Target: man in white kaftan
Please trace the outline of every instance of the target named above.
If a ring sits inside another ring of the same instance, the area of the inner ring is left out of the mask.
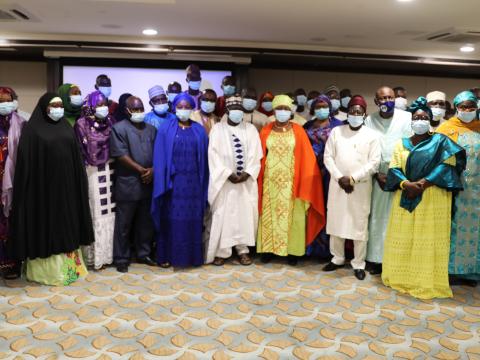
[[[356,277],[362,281],[366,275],[364,271],[368,234],[368,218],[370,211],[370,207],[372,187],[372,175],[377,172],[381,157],[381,153],[379,136],[372,130],[363,125],[366,108],[366,104],[361,96],[352,97],[354,110],[358,111],[358,115],[349,115],[348,120],[349,124],[337,127],[333,129],[327,141],[324,156],[324,163],[331,176],[329,188],[327,208],[328,210],[326,231],[330,236],[330,251],[333,256],[331,262],[324,267],[324,271],[332,271],[345,264],[345,239],[353,239],[354,247],[354,258],[351,262]]]
[[[212,213],[212,224],[206,254],[206,263],[214,262],[215,265],[222,265],[226,259],[232,255],[232,248],[235,247],[242,265],[249,265],[251,261],[248,256],[248,246],[255,246],[258,223],[258,192],[257,179],[261,165],[260,161],[263,155],[259,135],[255,126],[243,121],[243,109],[241,98],[233,96],[227,100],[227,118],[214,126],[210,132],[208,157],[209,159],[210,179],[208,198]]]

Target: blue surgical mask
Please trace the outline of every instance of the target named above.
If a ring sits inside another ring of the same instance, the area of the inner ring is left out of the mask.
[[[315,109],[314,113],[316,119],[324,120],[328,118],[330,114],[330,110],[327,108],[318,108],[320,109]]]
[[[80,107],[82,104],[83,106],[83,99],[81,95],[71,95],[70,97],[70,101],[73,106]]]
[[[257,106],[257,100],[246,98],[244,98],[242,102],[242,104],[245,110],[249,111],[253,111]]]
[[[282,123],[285,123],[289,121],[291,117],[292,113],[290,110],[275,110],[275,116],[276,120]]]
[[[144,121],[145,113],[143,112],[139,113],[131,113],[131,118],[130,118],[132,122],[136,123],[140,123]]]
[[[344,108],[348,108],[348,105],[351,99],[351,97],[347,96],[342,98],[341,99],[341,106]]]
[[[195,90],[199,90],[201,86],[201,80],[199,81],[189,81],[188,84],[190,89]]]
[[[262,102],[262,106],[265,111],[269,112],[273,110],[273,105],[271,101],[265,101],[267,102]]]
[[[111,94],[111,90],[112,91],[111,87],[98,87],[99,91],[107,98],[109,98]]]
[[[179,93],[168,93],[168,99],[170,103],[174,103],[173,102],[175,98],[178,94]]]
[[[224,85],[223,87],[223,91],[225,96],[230,96],[235,94],[236,88],[235,86],[231,85]]]
[[[350,126],[354,128],[358,128],[360,126],[364,123],[364,116],[360,115],[351,115],[349,114],[347,118],[347,120]]]
[[[183,122],[187,122],[189,119],[192,112],[192,110],[190,109],[177,109],[176,112],[176,116]]]
[[[477,111],[465,112],[467,111],[457,111],[457,115],[460,120],[465,123],[469,123],[473,121],[476,117],[477,115]]]
[[[157,114],[162,115],[166,113],[168,111],[169,107],[168,103],[164,103],[160,104],[155,104],[154,107],[154,112]]]
[[[109,112],[109,110],[107,106],[99,106],[101,107],[97,107],[95,111],[95,116],[99,119],[103,119],[107,117]]]
[[[314,100],[315,99],[311,99],[307,101],[307,108],[310,109]]]
[[[297,97],[297,101],[299,106],[304,106],[307,102],[307,96],[303,95],[298,95]]]
[[[64,116],[64,108],[62,107],[58,108],[50,108],[48,115],[52,120],[57,122],[58,121]]]
[[[200,105],[201,109],[204,113],[208,114],[212,113],[215,109],[215,102],[208,101],[202,100]]]
[[[336,99],[331,99],[331,101],[332,111],[335,112],[339,109],[340,105],[340,100]]]
[[[438,107],[434,107],[432,108],[431,109],[432,113],[434,122],[435,121],[439,121],[444,118],[446,113],[446,109],[443,109]]]
[[[0,104],[0,115],[4,116],[9,115],[14,111],[14,108],[15,106],[13,102],[3,102],[1,103]]]
[[[395,106],[395,101],[385,101],[387,102],[380,103],[379,108],[382,113],[387,113],[389,114],[394,112]]]
[[[430,124],[429,120],[413,120],[411,124],[412,129],[414,133],[418,135],[422,135],[426,133],[430,130]]]
[[[233,122],[237,124],[238,124],[242,121],[244,114],[245,113],[241,110],[230,110],[228,114],[228,118]]]

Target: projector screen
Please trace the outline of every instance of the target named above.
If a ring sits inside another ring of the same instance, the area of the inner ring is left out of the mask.
[[[182,86],[183,91],[187,89],[186,77],[186,73],[184,69],[135,68],[123,67],[103,67],[81,66],[63,66],[63,83],[71,83],[77,85],[81,90],[84,97],[94,90],[96,77],[100,74],[105,74],[109,76],[112,82],[112,92],[111,99],[117,101],[120,95],[127,92],[132,94],[141,98],[147,112],[151,110],[149,104],[148,89],[155,85],[161,85],[166,91],[169,83],[175,81],[179,82]],[[219,96],[224,94],[221,90],[221,82],[224,76],[231,75],[231,71],[201,70],[202,80],[201,90],[209,88],[214,89]]]

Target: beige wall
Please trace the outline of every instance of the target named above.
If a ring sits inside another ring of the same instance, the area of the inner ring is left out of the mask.
[[[47,86],[47,68],[46,63],[42,62],[8,61],[0,61],[0,86],[8,86],[13,88],[19,97],[19,108],[24,111],[31,113],[36,105],[41,95],[46,92]]]
[[[375,108],[373,101],[374,94],[377,88],[383,85],[387,85],[392,87],[399,86],[404,86],[407,90],[409,103],[421,95],[425,96],[428,91],[439,90],[445,92],[450,100],[460,91],[480,85],[480,81],[476,80],[447,78],[442,78],[415,76],[391,75],[364,74],[333,72],[324,72],[289,70],[249,69],[249,81],[250,85],[256,88],[259,94],[267,90],[271,90],[275,93],[288,92],[293,92],[296,88],[303,87],[307,92],[314,89],[321,91],[325,87],[331,84],[336,84],[340,89],[345,88],[350,88],[354,94],[359,94],[364,96],[367,100],[369,108],[369,112],[373,112]]]

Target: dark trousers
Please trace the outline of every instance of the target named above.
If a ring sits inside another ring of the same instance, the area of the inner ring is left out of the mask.
[[[125,264],[129,264],[131,256],[130,247],[130,239],[133,238],[137,258],[142,258],[150,256],[154,235],[154,230],[150,212],[151,198],[137,201],[116,201],[116,213],[114,233],[114,242],[113,253],[115,265]],[[132,236],[129,235],[133,231]]]

